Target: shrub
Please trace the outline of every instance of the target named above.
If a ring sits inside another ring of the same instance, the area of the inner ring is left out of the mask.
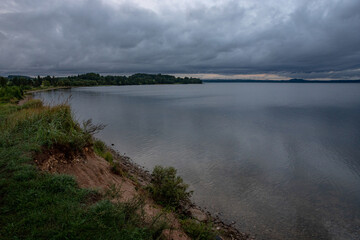
[[[82,122],[82,129],[87,133],[93,135],[104,129],[107,126],[103,124],[93,124],[92,119],[88,119],[88,120]]]
[[[112,173],[122,176],[124,176],[124,174],[119,164],[120,163],[116,163],[112,162],[110,163],[111,167],[110,169]]]
[[[104,158],[107,162],[112,163],[113,162],[113,158],[112,154],[108,151],[104,154],[103,158],[104,156]]]
[[[212,229],[212,224],[208,223],[201,223],[193,219],[184,219],[186,220],[181,220],[181,224],[183,229],[192,239],[203,240],[211,240],[215,239],[216,236],[216,232]]]
[[[152,176],[151,184],[148,188],[153,197],[155,201],[164,206],[178,208],[181,202],[188,200],[192,193],[192,192],[187,191],[188,185],[184,183],[182,178],[176,175],[177,171],[172,167],[166,167],[156,166],[153,171]]]
[[[23,98],[23,92],[20,87],[14,86],[10,86],[12,87],[0,87],[0,102],[15,102]]]

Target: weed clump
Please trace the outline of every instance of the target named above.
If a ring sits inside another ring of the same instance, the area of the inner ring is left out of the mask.
[[[111,172],[115,174],[120,176],[124,176],[124,173],[119,163],[115,162],[111,162],[110,164],[111,168],[110,167]]]
[[[107,151],[105,143],[99,140],[95,140],[93,144],[93,148],[95,153],[99,156],[103,157],[107,162],[112,163],[113,161],[113,154],[112,156],[111,152]]]
[[[198,220],[190,219],[185,219],[180,222],[183,229],[192,239],[205,240],[211,240],[215,239],[216,235],[217,235],[213,228],[212,224],[208,223],[203,223],[196,221]]]
[[[100,156],[104,154],[106,150],[106,146],[105,143],[99,140],[95,140],[93,143],[93,149],[96,154]]]
[[[112,163],[113,162],[113,158],[112,154],[108,151],[104,154],[103,158],[104,156],[104,158],[107,162]]]
[[[182,202],[188,200],[192,194],[192,192],[188,190],[188,185],[184,183],[182,178],[176,175],[177,172],[175,168],[171,167],[166,167],[156,166],[152,173],[152,178],[151,183],[148,188],[154,200],[158,203],[164,206],[174,208],[178,208]]]
[[[95,153],[99,156],[104,158],[106,161],[110,163],[110,168],[111,172],[117,175],[124,176],[124,172],[123,172],[121,167],[119,163],[115,162],[114,162],[112,153],[109,151],[107,151],[107,147],[106,147],[105,143],[99,140],[95,140],[93,144],[93,148]]]

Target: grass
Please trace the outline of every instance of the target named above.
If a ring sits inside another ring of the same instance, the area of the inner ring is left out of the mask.
[[[93,148],[95,153],[99,156],[103,157],[106,161],[110,163],[110,169],[112,173],[122,176],[126,175],[125,174],[120,165],[118,162],[114,162],[112,153],[109,151],[108,151],[106,146],[105,143],[99,140],[95,140],[93,144]]]
[[[213,229],[213,227],[211,223],[205,223],[199,222],[196,220],[188,218],[189,219],[181,220],[181,225],[183,229],[188,235],[190,237],[193,239],[200,240],[214,240],[217,234]]]
[[[141,205],[135,202],[125,203],[113,203],[105,198],[97,199],[98,193],[92,190],[79,188],[74,178],[66,175],[52,174],[38,171],[31,158],[35,152],[39,152],[46,148],[60,147],[68,151],[81,151],[86,146],[92,146],[92,138],[90,134],[82,129],[73,119],[69,106],[61,105],[53,107],[43,106],[41,102],[33,100],[21,106],[9,104],[0,104],[0,239],[136,239],[158,239],[164,226],[160,224],[149,225],[144,222],[141,213]]]
[[[108,151],[107,150],[105,143],[99,140],[95,140],[93,144],[93,148],[95,153],[99,156],[103,157],[104,159],[110,163],[113,163],[113,158],[112,154]]]

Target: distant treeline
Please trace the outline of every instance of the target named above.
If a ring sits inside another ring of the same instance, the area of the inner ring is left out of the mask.
[[[203,82],[212,83],[360,83],[360,80],[308,80],[300,79],[280,80],[261,80],[241,79],[215,79],[213,80],[202,80]]]
[[[189,77],[182,78],[169,75],[155,74],[136,74],[129,76],[102,76],[96,73],[87,73],[82,75],[63,77],[56,77],[52,76],[41,77],[39,76],[34,78],[26,76],[12,75],[5,77],[0,77],[0,102],[16,102],[22,98],[25,90],[29,90],[44,89],[54,87],[88,86],[111,85],[138,85],[161,84],[202,84],[201,80],[197,78],[187,78]]]
[[[187,78],[189,77],[182,78],[169,75],[155,74],[142,74],[140,73],[129,76],[102,76],[96,73],[87,73],[82,75],[63,77],[50,77],[52,76],[40,77],[40,76],[33,78],[26,76],[21,76],[11,75],[6,78],[4,77],[0,77],[0,86],[4,87],[7,86],[21,86],[27,88],[47,87],[52,86],[56,87],[61,86],[86,86],[109,85],[135,85],[158,84],[200,84],[203,82],[197,78]]]

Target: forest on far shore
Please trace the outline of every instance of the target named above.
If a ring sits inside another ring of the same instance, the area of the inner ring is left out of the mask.
[[[137,73],[130,76],[111,76],[113,75],[102,76],[96,73],[87,73],[74,76],[62,77],[49,76],[43,77],[38,76],[34,78],[26,76],[11,75],[6,78],[4,77],[0,77],[0,87],[13,86],[20,86],[26,89],[36,88],[41,87],[47,87],[51,86],[55,87],[68,86],[87,86],[110,85],[134,85],[157,84],[200,84],[202,83],[201,79],[188,77],[181,78],[170,75]]]

